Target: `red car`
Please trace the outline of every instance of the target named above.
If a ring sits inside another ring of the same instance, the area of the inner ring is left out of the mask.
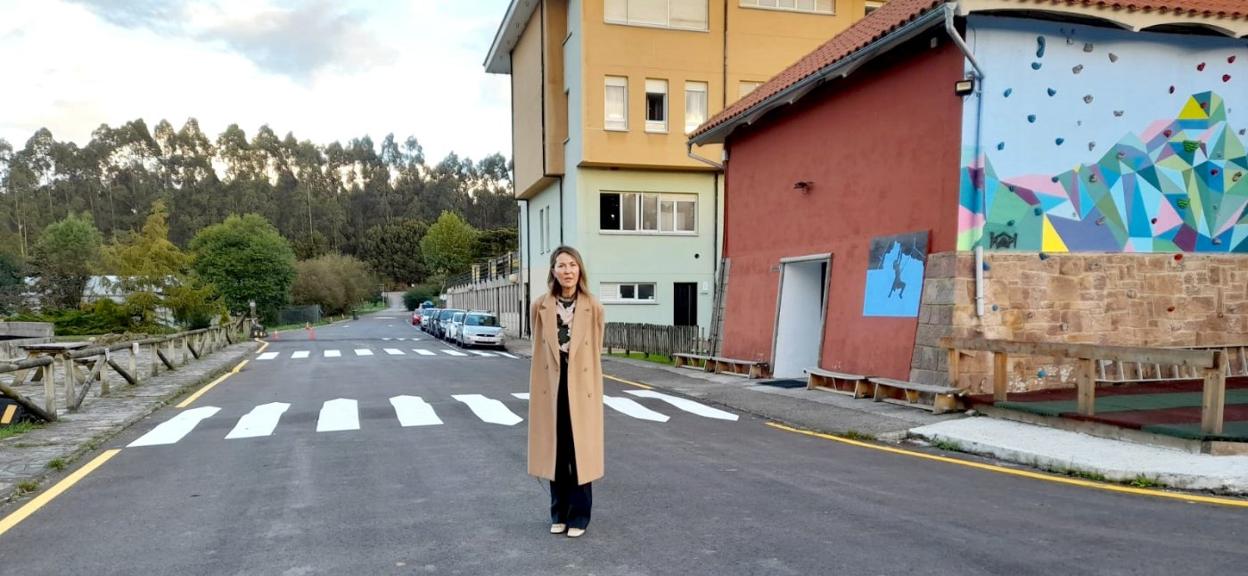
[[[412,313],[411,322],[412,326],[420,326],[422,321],[422,315],[421,317],[422,310],[418,309]]]

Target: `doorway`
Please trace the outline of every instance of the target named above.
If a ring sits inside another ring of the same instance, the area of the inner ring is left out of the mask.
[[[673,326],[697,326],[697,283],[681,283],[674,283],[674,311]]]
[[[831,260],[831,255],[819,255],[782,260],[773,355],[773,378],[801,378],[805,369],[818,366],[822,347],[827,300],[827,290]]]

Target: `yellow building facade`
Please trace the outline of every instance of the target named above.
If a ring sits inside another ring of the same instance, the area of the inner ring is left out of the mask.
[[[708,326],[722,235],[722,183],[716,163],[722,158],[719,146],[686,149],[686,133],[862,17],[868,7],[862,0],[512,0],[485,61],[486,72],[511,75],[514,186],[521,205],[520,237],[523,271],[532,298],[545,291],[551,251],[562,243],[574,246],[585,256],[591,287],[608,308],[609,321]]]

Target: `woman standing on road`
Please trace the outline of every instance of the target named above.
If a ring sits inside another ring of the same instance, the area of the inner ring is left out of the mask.
[[[577,250],[561,245],[552,253],[548,278],[549,292],[533,303],[532,314],[533,349],[530,382],[528,455],[528,473],[550,481],[551,533],[577,537],[583,535],[590,521],[592,499],[591,482],[604,475],[603,416],[601,355],[604,327],[604,310],[596,298],[589,293],[583,260]]]

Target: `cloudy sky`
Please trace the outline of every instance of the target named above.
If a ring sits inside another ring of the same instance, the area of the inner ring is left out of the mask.
[[[214,139],[229,123],[237,123],[251,136],[266,122],[278,133],[325,144],[370,135],[377,142],[392,131],[399,140],[416,135],[431,162],[451,151],[474,159],[497,151],[510,156],[508,77],[484,74],[482,63],[508,0],[373,0],[349,2],[330,0],[0,0],[0,51],[5,63],[0,98],[0,137],[20,148],[37,128],[48,127],[57,139],[86,143],[92,130],[104,123],[114,126],[141,117],[151,126],[166,118],[178,128],[190,116]]]

